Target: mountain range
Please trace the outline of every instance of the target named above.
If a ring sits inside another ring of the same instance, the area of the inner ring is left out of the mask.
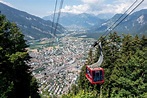
[[[1,14],[4,14],[9,21],[14,22],[16,23],[27,39],[39,39],[47,37],[48,38],[52,37],[54,35],[50,32],[54,30],[52,30],[52,22],[53,15],[48,16],[41,18],[31,15],[25,12],[21,11],[18,10],[1,3],[0,4],[0,10]],[[86,36],[89,37],[94,37],[96,38],[104,33],[109,27],[116,22],[116,20],[123,14],[117,14],[115,15],[111,18],[107,20],[105,19],[107,18],[102,18],[102,16],[98,16],[90,14],[85,13],[77,14],[65,13],[61,13],[61,14],[58,27],[57,34],[66,32],[66,29],[71,30],[69,29],[76,30],[80,30],[82,29],[87,30]],[[114,31],[118,32],[119,33],[127,33],[134,34],[132,35],[138,34],[142,35],[143,34],[147,35],[147,9],[142,9],[142,10],[135,12],[127,17],[121,24],[117,26]],[[82,36],[80,33],[78,34],[81,36]]]
[[[4,14],[9,21],[14,22],[15,22],[25,36],[26,39],[39,39],[47,37],[49,38],[53,36],[53,34],[51,34],[52,24],[52,22],[48,20],[47,22],[47,20],[43,20],[43,19],[29,14],[25,12],[15,9],[6,5],[2,3],[0,3],[0,10],[1,14]],[[61,33],[65,32],[65,28],[63,26],[59,25],[58,24],[58,28],[56,33]]]
[[[119,22],[128,14],[125,14],[121,19],[120,17],[122,16],[124,14],[117,14],[115,15],[111,18],[106,20],[106,18],[98,15],[97,16],[95,15],[84,13],[80,14],[64,13],[66,12],[62,13],[61,12],[60,22],[64,27],[70,30],[71,29],[77,30],[78,29],[86,29],[88,33],[85,35],[90,36],[92,36],[91,33],[93,34],[93,37],[97,37],[94,35],[101,35],[98,33],[102,33],[106,32],[106,30],[112,26],[116,22],[116,25]],[[135,12],[130,15],[117,26],[114,30],[115,31],[119,33],[129,33],[134,35],[137,34],[142,35],[147,33],[147,9],[143,9],[139,11],[137,11]],[[54,15],[51,15],[43,17],[43,19],[48,20],[52,20],[53,16]],[[120,21],[117,21],[117,20],[120,18],[120,19]],[[91,34],[88,34],[89,33]]]
[[[95,25],[100,25],[104,22],[105,22],[106,19],[102,19],[95,15],[84,13],[78,14],[74,14],[70,13],[62,12],[60,18],[59,23],[63,25],[64,27],[68,29],[75,29],[73,30],[81,29],[86,29]],[[53,14],[51,14],[51,15],[43,17],[44,20],[51,20],[51,22],[53,18]],[[57,16],[57,13],[54,15]]]
[[[147,9],[142,9],[142,10],[135,12],[127,17],[127,18],[114,29],[114,31],[121,33],[129,33],[134,35],[135,34],[140,34],[138,35],[147,34]],[[116,14],[116,15],[107,21],[101,24],[100,26],[96,25],[90,28],[89,32],[104,32],[109,28],[116,22],[116,24],[117,24],[121,21],[115,22],[124,14]],[[128,14],[124,15],[121,19],[122,19]],[[114,24],[113,28],[115,26]]]

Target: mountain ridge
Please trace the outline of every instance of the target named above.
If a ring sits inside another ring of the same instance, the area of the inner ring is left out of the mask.
[[[60,23],[65,27],[69,29],[79,29],[83,28],[81,29],[86,29],[97,24],[98,25],[99,25],[105,21],[105,19],[101,19],[98,17],[94,15],[85,13],[77,14],[68,13],[62,12],[60,18]],[[44,20],[52,20],[53,16],[53,14],[48,16],[43,17]]]
[[[28,14],[27,12],[21,11],[14,8],[8,6],[2,3],[0,3],[0,10],[2,15],[3,13],[10,22],[15,22],[25,36],[26,39],[39,39],[47,37],[50,38],[54,35],[52,33],[51,35],[52,22],[48,20],[48,21],[42,19],[36,16]],[[58,24],[58,28],[57,33],[62,33],[66,30],[65,29],[63,26],[59,25]]]
[[[130,15],[118,26],[117,27],[114,31],[116,31],[122,33],[129,33],[134,35],[135,34],[145,34],[146,31],[147,33],[147,17],[146,19],[147,15],[147,9],[143,9],[139,11],[137,11],[135,12]],[[114,22],[118,19],[119,19],[119,17],[123,14],[117,14],[115,15],[110,19],[102,24],[101,26],[96,26],[98,25],[93,26],[89,31],[94,32],[104,32],[110,27],[111,27]]]

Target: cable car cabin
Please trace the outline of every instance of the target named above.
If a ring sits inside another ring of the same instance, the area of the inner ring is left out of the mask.
[[[91,84],[103,84],[104,82],[104,69],[100,67],[96,68],[93,68],[89,66],[86,66],[86,75],[85,73],[86,78],[90,81]]]

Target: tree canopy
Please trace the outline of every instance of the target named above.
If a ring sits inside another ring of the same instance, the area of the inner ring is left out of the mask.
[[[28,64],[30,57],[26,49],[29,46],[25,43],[26,41],[24,40],[24,36],[19,29],[15,23],[12,23],[7,20],[5,16],[0,14],[0,98],[29,98],[29,96],[32,98],[38,98],[40,97],[37,91],[38,91],[37,87],[38,88],[36,80],[32,77],[30,70],[30,66]]]
[[[78,94],[81,93],[84,89],[85,96],[90,93],[91,94],[89,98],[95,98],[99,97],[104,98],[124,98],[122,97],[129,98],[136,98],[134,97],[141,98],[146,98],[147,96],[147,46],[147,40],[145,36],[142,36],[142,38],[140,38],[136,35],[137,36],[125,35],[120,36],[115,32],[110,34],[107,38],[103,38],[103,37],[100,39],[102,43],[104,58],[104,60],[101,66],[105,71],[105,83],[101,85],[93,85],[86,79],[85,74],[85,66],[93,63],[97,61],[99,56],[97,54],[99,50],[97,49],[96,49],[93,54],[91,50],[89,53],[89,57],[87,61],[81,70],[80,76],[78,82],[78,86],[77,84],[76,90],[74,89],[67,95],[78,96],[82,96]],[[69,98],[71,97],[66,97]],[[76,97],[79,98],[81,97]]]

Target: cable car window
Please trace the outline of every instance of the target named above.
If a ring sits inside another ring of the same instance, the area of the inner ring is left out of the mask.
[[[103,71],[93,71],[93,78],[94,82],[101,81],[103,79],[102,72]]]
[[[100,70],[100,80],[103,80],[102,70],[101,72]]]
[[[90,78],[92,78],[91,74],[88,68],[86,68],[86,72]]]

